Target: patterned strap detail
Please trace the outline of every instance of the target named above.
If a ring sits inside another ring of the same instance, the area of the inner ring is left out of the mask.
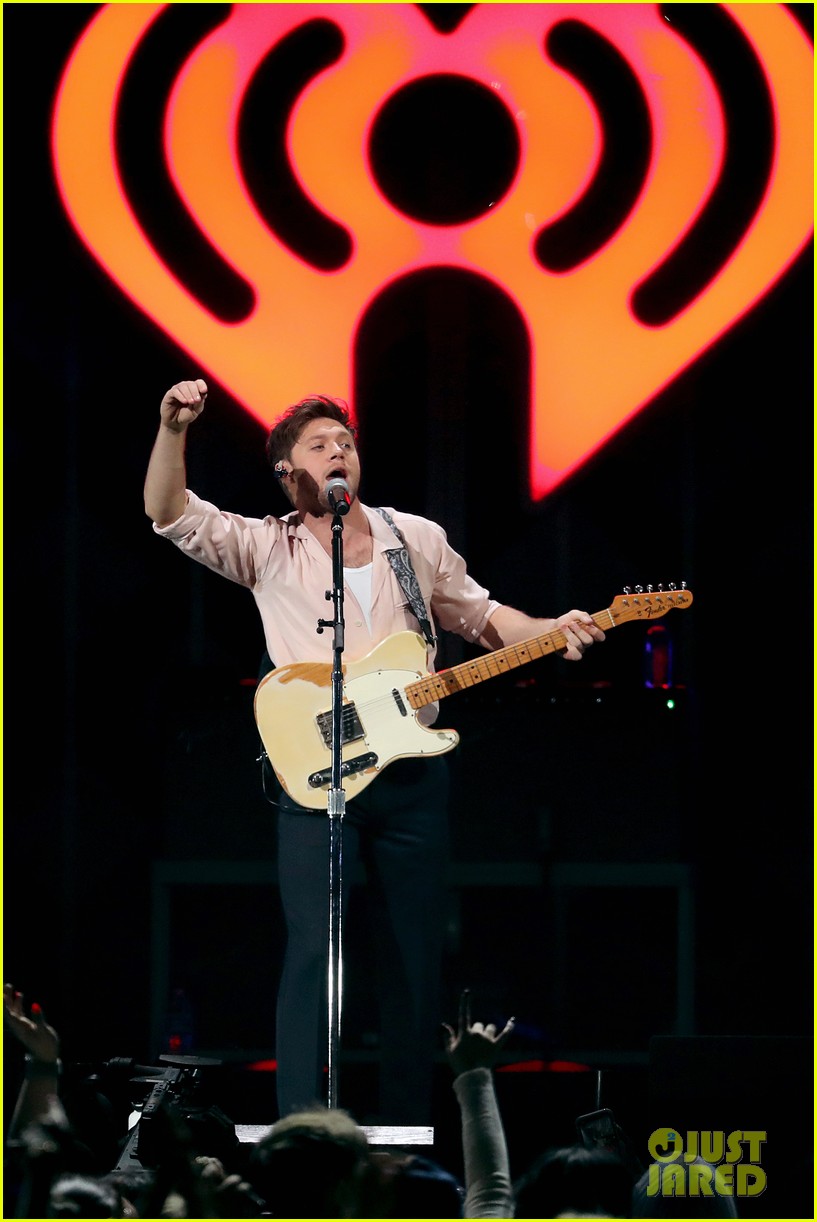
[[[404,536],[388,512],[376,506],[375,511],[385,520],[402,544],[400,548],[386,550],[386,555],[397,578],[422,629],[427,643],[432,647],[435,643],[435,638],[431,630],[431,625],[416,575],[409,556]]]

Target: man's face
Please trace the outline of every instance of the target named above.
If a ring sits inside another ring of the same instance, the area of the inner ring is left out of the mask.
[[[327,482],[333,478],[342,478],[348,483],[352,500],[357,496],[360,480],[360,462],[353,437],[342,424],[330,418],[317,418],[307,424],[292,449],[291,464],[296,493],[296,503],[307,508],[318,508],[325,513],[329,508],[325,490]]]

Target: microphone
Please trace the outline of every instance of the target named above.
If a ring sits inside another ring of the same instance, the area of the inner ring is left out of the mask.
[[[348,483],[340,477],[335,477],[328,482],[325,489],[329,505],[333,512],[340,516],[347,515],[351,506],[351,496]]]

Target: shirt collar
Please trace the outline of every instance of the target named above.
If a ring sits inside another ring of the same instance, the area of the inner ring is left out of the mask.
[[[361,502],[361,506],[369,523],[374,547],[381,553],[401,546],[400,541],[382,517],[372,509]],[[315,539],[310,530],[302,523],[298,521],[297,511],[293,510],[281,519],[287,527],[288,531],[300,539]]]

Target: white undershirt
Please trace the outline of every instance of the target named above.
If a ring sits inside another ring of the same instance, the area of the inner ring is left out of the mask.
[[[371,595],[372,573],[373,564],[372,562],[359,568],[350,568],[344,567],[344,581],[352,591],[363,612],[369,630],[371,633]]]

